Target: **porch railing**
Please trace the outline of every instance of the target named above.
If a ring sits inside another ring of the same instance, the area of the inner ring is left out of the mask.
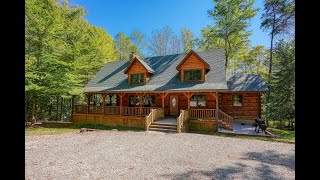
[[[190,113],[189,112],[191,111],[187,110],[181,110],[180,113],[179,117],[177,117],[177,132],[180,133],[184,125],[189,118]]]
[[[142,108],[138,107],[122,107],[122,115],[126,115],[139,116],[146,116],[150,114],[150,109],[152,108],[148,107],[140,107]]]
[[[103,114],[103,107],[101,106],[96,106],[92,105],[92,107],[90,104],[89,109],[89,114]]]
[[[120,106],[105,106],[103,110],[103,106],[99,106],[91,105],[89,107],[89,114],[96,114],[115,115],[120,115]],[[122,112],[121,115],[136,116],[146,116],[150,114],[152,108],[151,108],[149,107],[123,107],[121,108]],[[83,114],[87,114],[87,105],[74,105],[74,113]],[[162,108],[159,108],[162,112],[161,114],[164,114]],[[153,108],[154,109],[159,109],[157,108]]]
[[[105,106],[105,108],[104,112],[105,110],[104,114],[109,115],[119,115],[120,113],[120,107],[118,106]]]
[[[75,105],[73,106],[74,108],[73,112],[76,113],[83,114],[87,114],[87,106],[85,105]]]
[[[151,109],[150,113],[145,118],[145,130],[148,131],[149,127],[151,124],[153,122],[159,119],[164,117],[163,109],[161,108],[157,108],[155,109]]]
[[[232,123],[233,123],[233,117],[220,110],[219,111],[219,119],[220,119],[225,122],[229,124]]]
[[[216,116],[216,109],[190,109],[190,119],[210,119],[215,120]],[[229,124],[233,122],[233,117],[227,114],[221,110],[219,110],[219,120],[221,120]]]
[[[190,118],[193,119],[215,119],[215,114],[216,110],[214,109],[190,109]]]

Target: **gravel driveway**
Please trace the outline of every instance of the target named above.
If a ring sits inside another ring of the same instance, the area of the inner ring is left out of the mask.
[[[295,179],[295,145],[291,144],[225,137],[198,134],[184,133],[138,132],[97,131],[99,132],[73,133],[56,135],[26,136],[25,155],[26,155],[25,164],[25,175],[26,179],[143,179]]]

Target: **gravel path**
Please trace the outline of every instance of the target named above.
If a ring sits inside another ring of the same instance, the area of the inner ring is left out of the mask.
[[[241,139],[208,135],[184,133],[137,132],[97,131],[99,132],[73,133],[56,135],[26,136],[25,153],[26,157],[25,174],[26,179],[144,179],[262,179],[295,179],[295,145],[293,144]]]

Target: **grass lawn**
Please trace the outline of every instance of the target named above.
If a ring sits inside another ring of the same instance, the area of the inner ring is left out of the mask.
[[[36,127],[30,127],[25,129],[25,135],[47,135],[58,134],[74,132],[79,132],[79,129],[63,128],[52,128]]]
[[[85,124],[83,125],[78,125],[66,127],[56,128],[58,127],[29,127],[25,129],[25,135],[45,135],[58,134],[74,132],[80,132],[80,129],[83,128],[96,129],[105,130],[109,130],[116,129],[119,131],[142,131],[145,129],[143,128],[130,127],[116,126],[108,126],[97,124],[98,125]]]
[[[218,136],[229,137],[242,138],[247,139],[251,139],[269,141],[282,142],[291,143],[295,143],[295,131],[291,131],[283,130],[272,128],[268,128],[267,131],[279,136],[276,138],[267,137],[251,136],[244,135],[228,134],[224,133],[202,132],[191,132],[193,133],[197,133],[214,135]]]

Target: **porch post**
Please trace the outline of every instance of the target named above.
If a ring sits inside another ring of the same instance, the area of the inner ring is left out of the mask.
[[[216,121],[216,132],[218,132],[219,122],[219,94],[220,93],[216,92],[216,119],[215,117]]]
[[[105,99],[107,94],[105,93],[103,93],[102,96],[103,100],[102,102],[103,108],[102,106],[103,115],[105,115]]]
[[[258,115],[260,119],[261,117],[261,93],[258,93]]]
[[[120,98],[120,115],[122,115],[122,103],[124,102],[122,100],[123,96],[127,93],[121,93],[119,94]]]
[[[90,106],[90,100],[91,94],[86,94],[87,100],[87,114],[89,114]]]
[[[120,110],[120,115],[122,115],[122,96],[120,94],[120,107],[119,112]]]
[[[140,110],[139,113],[141,117],[142,111],[142,96],[143,98],[142,94],[139,94],[140,102]]]
[[[165,97],[170,93],[159,93],[159,94],[162,98],[162,103],[163,117],[165,114],[164,107],[164,103]]]
[[[186,92],[188,93],[182,93],[186,96],[188,104],[188,109],[190,109],[190,100],[191,96],[195,93]]]
[[[190,109],[190,101],[191,95],[190,97],[189,91],[187,97],[188,105],[188,109]]]
[[[162,99],[162,107],[164,110],[164,99],[165,99],[164,95],[161,95]]]

